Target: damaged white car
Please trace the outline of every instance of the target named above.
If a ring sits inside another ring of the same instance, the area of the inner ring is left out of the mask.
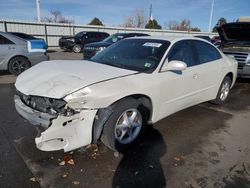
[[[46,151],[62,150],[66,152],[101,140],[110,148],[118,150],[135,143],[143,133],[149,123],[154,123],[173,113],[196,104],[211,100],[215,103],[220,104],[224,103],[228,96],[229,92],[235,81],[237,73],[237,62],[227,57],[215,47],[205,40],[191,37],[184,38],[172,37],[161,38],[151,37],[137,37],[123,40],[113,45],[94,56],[90,61],[77,61],[65,60],[44,62],[35,66],[18,76],[15,85],[17,92],[15,96],[15,105],[19,114],[33,124],[44,129],[35,140],[38,149]]]

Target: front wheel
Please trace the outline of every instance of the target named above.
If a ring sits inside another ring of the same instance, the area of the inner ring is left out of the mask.
[[[81,51],[81,46],[77,44],[73,46],[73,52],[78,53],[82,52]]]
[[[223,80],[221,84],[215,100],[212,101],[212,103],[216,104],[220,104],[218,105],[225,103],[228,97],[230,90],[232,82],[231,78],[228,76],[226,76]]]
[[[104,125],[103,134],[101,138],[102,142],[107,146],[112,149],[118,151],[122,150],[131,145],[135,144],[139,139],[143,133],[145,128],[146,120],[147,122],[147,115],[144,110],[140,105],[137,100],[130,98],[132,99],[127,99],[120,101],[114,105],[112,114]]]

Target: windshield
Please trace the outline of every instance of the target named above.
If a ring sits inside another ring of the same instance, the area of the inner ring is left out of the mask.
[[[79,38],[83,36],[84,33],[82,32],[80,32],[78,33],[74,36],[78,38],[79,36]]]
[[[127,40],[122,40],[112,45],[108,48],[95,55],[91,60],[92,61],[99,63],[126,69],[143,72],[151,72],[156,69],[168,47],[171,42],[163,40],[147,39],[125,39]]]
[[[113,43],[114,43],[124,38],[125,37],[121,34],[117,34],[119,33],[115,34],[114,34],[110,36],[103,40],[104,42]]]

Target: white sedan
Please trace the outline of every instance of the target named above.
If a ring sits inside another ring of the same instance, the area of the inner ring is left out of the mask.
[[[115,150],[120,150],[137,142],[150,123],[154,123],[169,115],[188,107],[207,101],[212,101],[217,104],[221,104],[225,102],[236,79],[237,71],[237,62],[227,57],[210,43],[202,39],[190,37],[164,37],[137,37],[123,40],[113,45],[94,56],[90,61],[75,61],[71,60],[47,61],[33,67],[18,76],[15,86],[18,93],[14,97],[17,112],[31,123],[43,129],[35,140],[38,149],[46,151],[62,150],[66,152],[101,140],[107,146]]]

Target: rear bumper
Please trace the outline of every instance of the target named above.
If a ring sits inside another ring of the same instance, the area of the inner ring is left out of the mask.
[[[92,128],[94,120],[97,110],[82,110],[77,114],[70,116],[65,116],[61,115],[55,116],[37,111],[29,107],[22,102],[19,96],[15,96],[14,100],[16,109],[21,116],[29,121],[32,125],[43,126],[46,130],[39,135],[40,136],[35,138],[35,142],[38,149],[45,151],[65,150],[65,152],[70,151],[89,144],[92,142]]]
[[[246,78],[250,78],[250,64],[246,64],[246,65],[239,69],[238,70],[238,77]]]
[[[28,57],[29,61],[31,62],[31,66],[32,66],[39,63],[44,61],[48,61],[49,59],[49,55],[48,57],[47,53],[35,52],[33,52],[29,54]]]

